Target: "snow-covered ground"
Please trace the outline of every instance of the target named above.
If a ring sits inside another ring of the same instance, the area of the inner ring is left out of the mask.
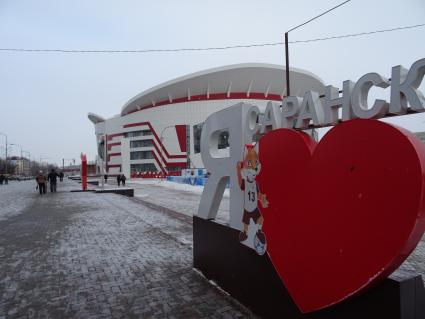
[[[202,195],[204,188],[203,186],[196,185],[182,184],[165,180],[155,179],[131,179],[130,182],[131,184],[146,185],[152,185],[164,187],[168,189],[173,190],[188,192],[200,195]],[[224,197],[225,197],[229,198],[230,194],[229,189],[224,190]]]
[[[196,186],[171,182],[165,180],[153,179],[133,179],[125,184],[135,189],[135,196],[147,202],[190,216],[196,215],[203,190],[203,186]],[[229,190],[226,188],[217,216],[217,220],[223,223],[228,223],[229,219]]]
[[[247,318],[254,317],[250,312],[235,304],[230,297],[222,294],[193,270],[192,240],[192,226],[190,222],[176,218],[165,212],[149,208],[136,200],[115,194],[97,194],[93,192],[68,192],[72,189],[81,189],[81,185],[70,181],[58,185],[58,192],[41,196],[36,193],[34,183],[23,184],[7,191],[3,189],[2,199],[19,201],[27,196],[23,212],[0,222],[0,318]],[[18,207],[9,203],[9,207]]]
[[[203,186],[195,186],[158,180],[132,180],[127,185],[135,188],[135,196],[159,206],[173,210],[186,215],[191,215],[196,214],[203,189]],[[410,270],[423,274],[425,273],[425,234],[422,239],[409,257],[402,265],[399,269]],[[229,219],[229,190],[226,189],[217,217],[217,221],[228,223]],[[425,276],[423,278],[425,281]]]
[[[24,212],[26,207],[30,205],[34,199],[34,195],[38,192],[35,188],[36,188],[36,181],[10,181],[8,185],[0,185],[0,221],[5,220],[20,213]]]
[[[203,187],[176,184],[154,180],[127,183],[142,200],[178,213],[176,214],[150,208],[133,199],[114,194],[70,193],[71,189],[81,189],[81,184],[69,181],[58,183],[58,193],[50,193],[40,196],[35,189],[35,181],[17,182],[0,186],[0,318],[90,318],[132,317],[149,318],[167,317],[188,318],[245,318],[253,315],[230,303],[228,297],[219,294],[192,270],[192,226],[187,217],[196,213]],[[425,243],[424,238],[401,268],[425,275]],[[225,220],[228,216],[229,196],[225,195],[218,219]],[[173,216],[183,214],[182,220]],[[108,187],[117,187],[112,182]]]

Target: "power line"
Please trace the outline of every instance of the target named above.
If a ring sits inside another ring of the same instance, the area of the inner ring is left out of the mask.
[[[354,37],[373,34],[380,33],[389,32],[408,29],[416,28],[425,26],[425,22],[424,24],[420,24],[409,26],[400,27],[389,29],[382,30],[378,30],[353,34],[342,35],[338,36],[333,36],[329,37],[312,39],[306,40],[298,40],[290,42],[288,43],[304,43],[320,41],[343,38]]]
[[[335,6],[312,18],[311,18],[303,23],[300,24],[285,32],[284,36],[285,42],[284,41],[285,47],[285,72],[286,90],[288,97],[290,94],[290,73],[289,68],[290,70],[289,61],[289,33],[294,30],[299,28],[317,19],[334,10],[351,1],[352,0],[347,0]]]
[[[316,19],[330,12],[347,3],[351,1],[352,0],[348,0],[341,3],[318,15],[299,25],[294,27],[291,29],[286,32],[288,33]]]
[[[0,48],[0,51],[19,52],[47,52],[70,53],[151,53],[172,52],[195,51],[204,51],[223,50],[245,48],[249,48],[284,45],[284,42],[277,42],[273,43],[267,43],[255,44],[239,45],[216,47],[194,48],[159,49],[126,50],[77,50],[55,49],[37,49],[15,48]],[[350,34],[320,38],[301,40],[290,41],[291,44],[315,42],[329,40],[369,35],[378,33],[382,33],[416,28],[425,26],[425,23],[415,25],[399,27],[395,28]]]

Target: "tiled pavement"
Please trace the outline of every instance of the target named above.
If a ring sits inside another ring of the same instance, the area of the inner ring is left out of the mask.
[[[155,206],[159,206],[179,213],[182,215],[192,216],[197,210],[200,199],[200,193],[196,186],[190,191],[182,191],[183,188],[191,189],[187,186],[183,187],[179,187],[166,182],[156,181],[151,181],[132,183],[131,181],[127,184],[135,188],[135,196],[140,198],[145,204],[151,204]],[[424,235],[416,248],[405,262],[401,265],[400,269],[413,271],[422,275],[423,280],[425,281],[425,235]],[[225,223],[228,222],[229,216],[228,210],[229,208],[229,198],[224,196],[217,218],[218,220]],[[158,194],[161,196],[154,196]]]
[[[28,196],[21,212],[0,221],[0,318],[241,318],[254,317],[251,313],[239,305],[230,297],[220,292],[192,269],[192,226],[183,220],[177,219],[122,196],[110,194],[70,193],[69,189],[77,186],[68,181],[66,186],[60,185],[58,193],[40,196],[35,193],[33,182],[21,182],[14,193],[10,192],[18,202],[22,192]],[[2,193],[0,188],[0,198],[2,202],[7,202]],[[0,213],[6,213],[7,207],[1,206]]]
[[[192,237],[191,216],[196,209],[199,194],[187,193],[182,196],[176,191],[169,191],[159,185],[139,185],[135,192],[144,195],[138,199],[130,199],[112,194],[70,193],[69,189],[79,187],[70,181],[60,185],[59,192],[41,197],[35,193],[33,182],[20,182],[0,189],[0,318],[245,318],[254,317],[251,313],[208,283],[192,269]],[[414,270],[425,276],[425,242],[424,237],[415,250],[401,268]]]

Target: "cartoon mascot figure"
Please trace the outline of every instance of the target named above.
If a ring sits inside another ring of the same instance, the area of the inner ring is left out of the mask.
[[[254,146],[255,145],[245,145],[245,154],[243,162],[239,161],[237,164],[237,173],[239,185],[241,190],[244,191],[244,209],[242,221],[243,225],[243,229],[239,235],[239,241],[243,242],[247,240],[250,221],[252,219],[255,224],[259,226],[254,238],[254,247],[258,254],[264,254],[266,247],[266,239],[265,235],[262,231],[262,227],[264,219],[259,210],[258,205],[258,201],[261,202],[262,208],[267,208],[269,203],[266,198],[266,195],[261,193],[255,179],[258,174],[260,173],[261,165],[258,158],[258,154]]]

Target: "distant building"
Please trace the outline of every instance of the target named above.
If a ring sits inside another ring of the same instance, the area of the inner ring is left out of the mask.
[[[203,168],[203,163],[200,154],[200,139],[203,121],[211,114],[241,102],[252,104],[264,110],[269,100],[280,104],[285,93],[285,69],[278,65],[249,63],[226,66],[199,72],[178,78],[154,87],[135,96],[122,107],[120,114],[109,119],[105,119],[98,115],[89,112],[88,117],[94,124],[98,151],[98,155],[106,161],[106,169],[109,174],[123,173],[128,176],[133,172],[154,171],[166,172],[186,168]],[[320,93],[324,93],[324,84],[318,77],[308,71],[290,68],[292,95],[303,96],[305,91],[312,90]],[[229,135],[227,131],[222,131],[218,139],[219,148],[229,147]]]
[[[15,166],[15,175],[31,176],[31,164],[30,160],[24,157],[18,157],[12,156],[14,157],[8,157],[8,161],[13,165]]]
[[[97,171],[96,162],[88,162],[87,165],[87,175],[89,176],[93,176],[97,175]]]
[[[81,170],[81,166],[79,165],[70,165],[65,167],[61,169],[60,170],[65,173],[63,174],[70,175],[79,175]]]

